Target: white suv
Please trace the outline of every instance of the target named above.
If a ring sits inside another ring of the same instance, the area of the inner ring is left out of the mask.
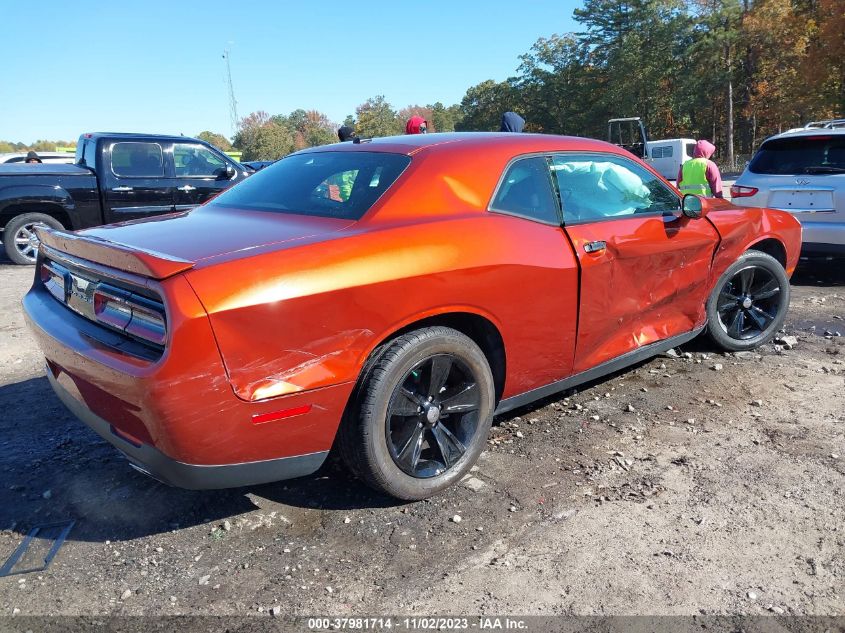
[[[739,205],[782,209],[793,213],[803,226],[802,256],[845,256],[845,119],[810,123],[804,127],[773,136],[765,140],[742,174],[731,188],[732,201]]]

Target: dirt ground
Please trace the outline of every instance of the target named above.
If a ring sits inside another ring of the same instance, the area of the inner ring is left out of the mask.
[[[845,264],[804,267],[796,277],[786,331],[799,339],[795,350],[777,350],[773,346],[737,356],[719,354],[704,340],[680,348],[681,358],[660,357],[571,393],[499,418],[477,468],[463,484],[429,501],[404,505],[370,492],[333,464],[311,478],[231,491],[193,492],[169,488],[133,471],[115,450],[73,418],[52,393],[43,375],[41,358],[23,323],[19,302],[31,281],[32,269],[0,264],[0,549],[1,564],[33,525],[70,518],[77,523],[47,571],[0,578],[0,614],[265,614],[276,607],[281,614],[331,615],[516,613],[521,614],[845,614]]]

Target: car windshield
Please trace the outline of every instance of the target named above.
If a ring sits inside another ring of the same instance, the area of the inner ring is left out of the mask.
[[[412,160],[405,155],[377,152],[338,152],[328,151],[291,155],[253,174],[246,180],[216,197],[209,205],[212,206],[357,220],[361,218],[393,183]]]
[[[775,139],[765,142],[749,165],[749,171],[758,174],[779,174],[783,175],[806,174],[830,174],[845,173],[845,135],[820,135]]]

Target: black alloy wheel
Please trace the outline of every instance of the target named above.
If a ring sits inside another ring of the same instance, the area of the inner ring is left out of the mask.
[[[468,367],[457,357],[446,354],[439,354],[423,360],[407,373],[395,390],[388,407],[386,437],[391,457],[401,470],[412,477],[427,478],[442,474],[459,462],[478,430],[478,417],[481,400],[479,386]]]
[[[400,499],[417,500],[429,497],[451,486],[469,471],[485,447],[495,408],[495,386],[488,359],[476,342],[461,332],[445,326],[431,326],[400,335],[376,351],[364,369],[339,430],[337,446],[343,460],[353,472],[374,489]]]
[[[777,318],[781,302],[781,283],[771,271],[750,264],[737,272],[720,290],[717,309],[720,323],[730,337],[739,340],[747,340],[760,336]]]
[[[785,319],[790,297],[789,281],[781,263],[768,254],[750,249],[738,258],[722,275],[716,284],[706,305],[708,333],[719,346],[728,351],[740,351],[753,349],[769,341],[782,326]]]

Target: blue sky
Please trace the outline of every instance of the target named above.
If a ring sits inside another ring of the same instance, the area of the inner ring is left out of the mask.
[[[89,2],[0,0],[4,37],[4,61],[0,75],[0,140],[31,142],[39,138],[72,140],[85,131],[140,131],[194,135],[206,129],[230,135],[231,130],[222,51],[229,46],[239,117],[256,110],[286,114],[297,108],[318,109],[338,123],[366,99],[382,93],[396,109],[412,104],[459,102],[468,87],[487,79],[502,80],[515,74],[519,59],[538,38],[579,29],[571,17],[580,0],[525,0],[516,3],[497,0],[430,0],[418,4],[382,1],[341,2],[318,0],[302,2],[247,0]]]

